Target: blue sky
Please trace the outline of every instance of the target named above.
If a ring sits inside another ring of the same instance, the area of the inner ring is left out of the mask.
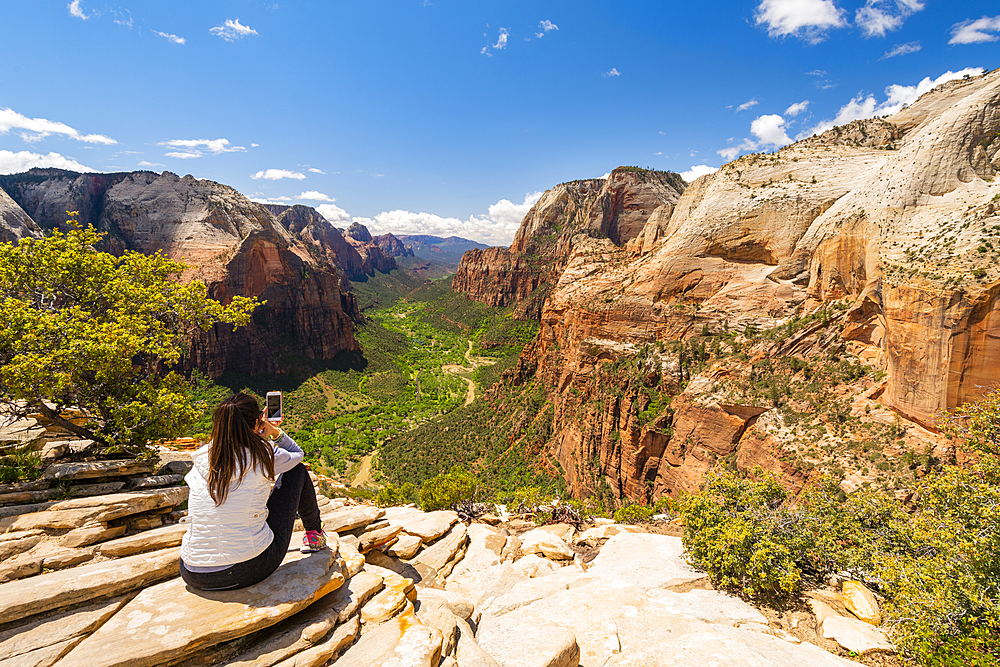
[[[971,0],[811,0],[548,2],[441,0],[386,0],[382,2],[217,0],[213,2],[0,1],[0,58],[5,64],[0,93],[0,174],[40,165],[104,171],[147,169],[220,181],[256,199],[314,205],[339,227],[359,218],[375,232],[454,234],[494,244],[507,244],[524,213],[542,191],[562,181],[601,176],[621,164],[699,174],[746,152],[768,150],[841,121],[893,112],[939,80],[1000,65],[1000,2]]]

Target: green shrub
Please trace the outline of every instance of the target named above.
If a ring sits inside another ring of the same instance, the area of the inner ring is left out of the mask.
[[[632,524],[649,522],[654,513],[651,507],[635,504],[627,504],[617,509],[614,513],[613,518],[618,523],[623,523]]]
[[[414,503],[417,495],[415,486],[408,482],[399,487],[391,483],[380,489],[376,497],[376,504],[380,507],[386,507],[404,505]]]
[[[443,473],[425,481],[420,490],[420,506],[425,511],[432,511],[450,508],[460,501],[474,499],[479,486],[479,481],[463,467],[456,464],[449,473]]]
[[[42,471],[40,454],[15,446],[8,448],[0,448],[0,484],[6,484],[34,480],[41,476]]]

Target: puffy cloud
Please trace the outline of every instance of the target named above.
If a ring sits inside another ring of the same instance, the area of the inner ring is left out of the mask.
[[[822,121],[812,128],[802,133],[799,138],[821,133],[836,126],[860,119],[893,114],[916,101],[919,97],[937,86],[949,81],[967,76],[977,76],[983,73],[983,68],[967,68],[956,72],[948,71],[934,79],[926,77],[916,85],[908,86],[893,84],[884,89],[888,99],[880,103],[876,101],[874,95],[865,96],[860,93],[841,108],[833,119]]]
[[[304,174],[290,170],[278,169],[269,169],[256,172],[250,177],[255,180],[261,179],[270,180],[290,179],[302,180],[306,178]]]
[[[616,77],[620,76],[620,72],[615,68],[613,68],[609,71],[604,73],[603,76],[606,77]]]
[[[80,5],[80,0],[73,0],[67,5],[70,15],[84,20],[90,18],[83,11]]]
[[[827,29],[844,27],[848,24],[843,17],[843,11],[834,4],[833,0],[762,0],[756,11],[756,25],[766,25],[769,36],[777,38],[791,35],[812,43],[817,43],[825,39]]]
[[[754,98],[742,104],[737,107],[737,112],[746,111],[759,104],[759,102]]]
[[[501,27],[499,30],[497,42],[493,45],[488,44],[481,49],[481,53],[491,57],[493,53],[489,53],[489,49],[497,50],[501,50],[505,49],[509,38],[509,33],[508,29]]]
[[[688,183],[692,182],[701,176],[713,173],[719,169],[706,165],[694,165],[688,170],[680,173],[681,177]]]
[[[258,35],[257,31],[248,26],[241,24],[238,19],[228,19],[220,26],[210,28],[210,33],[230,42],[234,41],[250,35]]]
[[[115,140],[103,135],[92,134],[86,135],[82,134],[77,130],[63,123],[40,118],[29,118],[8,108],[0,108],[0,134],[5,134],[14,129],[25,130],[21,134],[22,139],[29,142],[34,142],[55,134],[64,136],[87,143],[108,145],[117,144]]]
[[[227,152],[243,152],[247,149],[242,146],[230,146],[228,140],[223,138],[214,140],[201,139],[195,140],[171,140],[159,142],[158,146],[187,149],[182,151],[168,152],[164,156],[182,159],[192,159],[202,157],[207,153],[215,155]]]
[[[758,138],[760,145],[782,146],[791,143],[792,140],[788,137],[784,127],[786,122],[782,116],[775,114],[770,114],[756,118],[751,124],[751,133]]]
[[[335,225],[342,224],[349,225],[352,221],[352,217],[343,209],[333,204],[323,204],[315,207],[318,212],[331,223]]]
[[[905,19],[917,11],[924,9],[924,2],[920,0],[867,0],[865,6],[858,9],[855,16],[856,23],[862,30],[866,37],[883,36],[890,31],[896,30],[901,27]]]
[[[162,37],[173,43],[182,45],[186,42],[185,38],[172,34],[153,30],[154,34]]]
[[[952,27],[952,36],[948,43],[952,45],[959,44],[971,44],[997,41],[1000,37],[993,33],[1000,31],[1000,16],[983,18],[975,20],[970,19],[956,24]]]
[[[891,58],[917,52],[921,50],[921,43],[918,41],[895,45],[891,50],[886,52],[880,60]]]
[[[75,160],[54,152],[43,155],[26,151],[14,152],[0,149],[0,173],[6,174],[23,172],[34,167],[64,169],[79,172],[95,172],[96,170],[81,164]]]
[[[293,199],[330,202],[331,203],[337,200],[323,193],[314,190],[312,191],[304,191]]]
[[[785,115],[792,116],[796,116],[806,110],[809,104],[809,100],[804,100],[804,101],[790,105],[785,111]]]
[[[534,34],[537,38],[541,38],[547,33],[553,30],[558,30],[558,26],[549,20],[542,20],[539,24],[540,32]]]

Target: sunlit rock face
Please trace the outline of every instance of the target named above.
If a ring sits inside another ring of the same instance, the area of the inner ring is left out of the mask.
[[[664,428],[632,422],[626,396],[597,409],[580,393],[604,362],[630,355],[646,344],[695,336],[707,325],[713,329],[772,328],[833,301],[845,309],[841,332],[852,352],[887,374],[879,401],[905,419],[928,425],[939,411],[975,398],[1000,377],[1000,180],[1000,70],[982,76],[945,83],[893,117],[852,122],[769,154],[747,155],[690,184],[675,201],[652,208],[655,198],[646,198],[644,226],[627,222],[616,229],[581,211],[610,210],[595,204],[612,188],[615,178],[562,185],[547,192],[524,220],[511,249],[467,253],[453,287],[494,305],[521,303],[548,281],[553,285],[540,308],[541,329],[536,342],[525,350],[515,378],[541,377],[555,406],[549,450],[576,493],[588,490],[581,476],[595,462],[618,496],[636,498],[694,488],[717,459],[731,456],[742,468],[760,465],[782,476],[790,487],[802,486],[801,475],[782,462],[773,441],[756,430],[747,406],[699,406],[696,400],[675,402],[673,414],[663,414]]]
[[[623,246],[637,237],[653,214],[668,217],[685,186],[678,174],[620,167],[604,178],[568,182],[546,191],[524,218],[510,248],[472,249],[464,255],[453,282],[453,290],[467,293],[470,298],[495,306],[515,306],[519,317],[538,319],[545,299],[559,278],[572,252],[574,236],[579,234],[608,239],[617,246]]]
[[[195,335],[190,350],[190,362],[215,378],[228,371],[243,373],[283,372],[291,358],[330,359],[341,351],[357,351],[351,316],[358,313],[352,296],[341,291],[341,277],[330,255],[313,250],[314,238],[293,233],[263,206],[253,203],[228,186],[187,176],[182,178],[170,173],[77,174],[72,172],[36,169],[24,174],[3,177],[1,185],[26,214],[43,228],[65,228],[68,211],[79,211],[77,219],[105,234],[100,248],[116,254],[131,251],[149,253],[160,251],[189,265],[183,280],[200,279],[208,285],[210,296],[226,303],[235,295],[258,297],[267,303],[256,310],[251,324],[234,332],[231,326],[218,326]]]

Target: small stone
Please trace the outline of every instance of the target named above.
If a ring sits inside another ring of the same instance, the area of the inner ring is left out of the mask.
[[[128,517],[125,521],[125,526],[128,532],[148,531],[162,526],[163,522],[162,517],[151,513],[138,516]]]
[[[479,517],[480,522],[493,526],[497,526],[500,522],[500,518],[492,514],[485,514]]]
[[[7,484],[0,484],[0,494],[4,494],[25,491],[42,490],[50,487],[51,482],[47,480],[33,480],[35,481],[9,483]]]
[[[520,550],[524,554],[541,554],[548,558],[555,560],[571,560],[575,554],[560,537],[541,528],[528,532],[521,536],[522,545]]]
[[[40,453],[42,461],[48,462],[53,461],[66,455],[69,451],[69,443],[65,441],[51,441],[44,445]]]
[[[822,633],[824,638],[833,639],[841,646],[847,650],[860,654],[871,652],[895,652],[895,648],[882,631],[863,621],[857,619],[840,616],[830,616],[822,623]]]
[[[361,607],[361,620],[363,624],[378,624],[389,619],[406,605],[406,597],[401,591],[394,589],[384,589]]]
[[[381,549],[386,554],[396,558],[405,559],[409,559],[415,556],[422,546],[422,541],[420,537],[402,533],[394,543]]]
[[[863,621],[874,626],[881,626],[882,620],[878,602],[874,594],[859,581],[845,581],[842,587],[845,607]]]

